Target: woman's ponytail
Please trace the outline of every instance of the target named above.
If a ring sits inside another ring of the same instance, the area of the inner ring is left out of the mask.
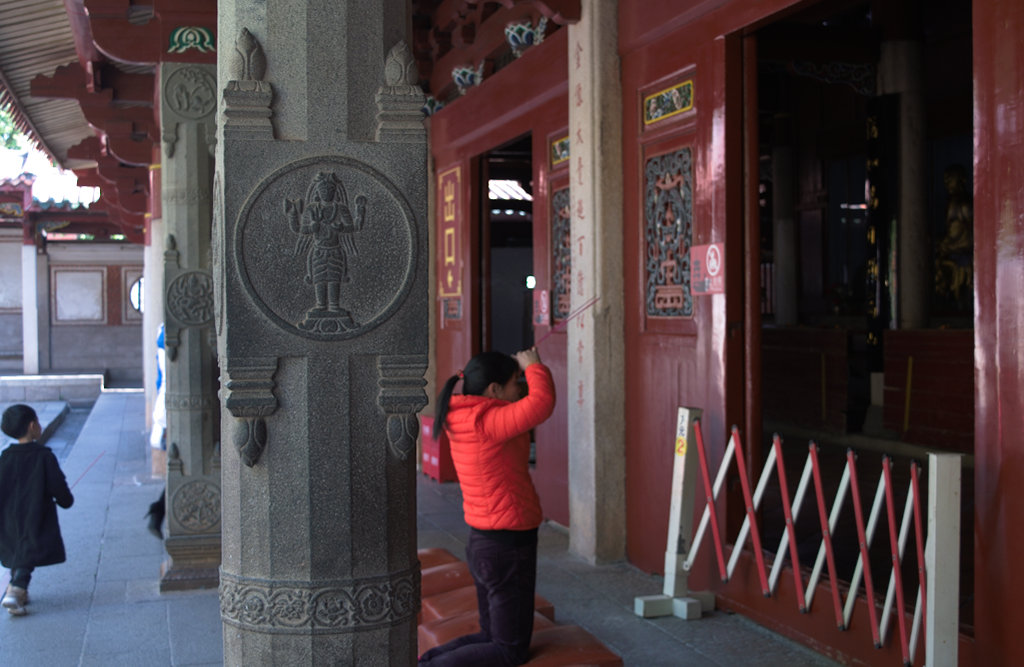
[[[488,351],[476,355],[466,364],[465,368],[447,380],[438,397],[433,433],[435,439],[443,430],[455,385],[459,380],[463,380],[463,395],[482,395],[491,383],[505,384],[519,372],[519,363],[512,357],[501,352]]]
[[[451,376],[444,384],[438,398],[437,407],[432,435],[436,440],[442,432],[449,410],[451,397],[455,386],[462,374],[461,371],[459,374]]]

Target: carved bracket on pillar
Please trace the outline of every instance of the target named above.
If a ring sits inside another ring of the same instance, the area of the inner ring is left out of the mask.
[[[416,414],[427,404],[427,397],[423,388],[426,383],[424,376],[428,363],[425,355],[391,355],[378,357],[378,367],[380,392],[378,402],[388,416],[387,425],[387,439],[392,452],[397,458],[405,461],[414,450],[418,433],[418,421]]]
[[[211,274],[207,271],[182,269],[180,261],[180,253],[177,249],[175,235],[168,235],[164,257],[165,283],[165,346],[168,360],[174,362],[177,357],[177,349],[180,344],[182,330],[191,327],[211,326],[213,322],[213,286]]]
[[[378,89],[375,99],[378,107],[376,141],[424,143],[426,138],[422,112],[425,98],[422,90],[415,83],[417,79],[417,66],[409,47],[404,41],[399,41],[389,52],[386,59],[384,72],[385,84]]]
[[[244,463],[251,468],[257,463],[268,442],[266,417],[274,413],[279,405],[273,392],[278,361],[277,357],[228,357],[225,370],[227,379],[225,404],[232,415],[240,420],[236,431],[235,444]]]
[[[243,28],[236,41],[230,67],[232,76],[223,92],[225,121],[224,126],[225,136],[240,139],[269,141],[274,139],[271,121],[273,89],[270,83],[264,80],[266,69],[266,57],[260,44],[248,30]]]

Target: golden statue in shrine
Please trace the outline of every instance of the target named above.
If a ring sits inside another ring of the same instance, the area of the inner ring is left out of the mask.
[[[946,233],[937,246],[935,262],[935,290],[939,295],[951,297],[961,304],[969,298],[973,280],[973,205],[968,187],[965,169],[959,165],[952,165],[944,171],[944,182],[947,189],[948,199],[946,211]]]

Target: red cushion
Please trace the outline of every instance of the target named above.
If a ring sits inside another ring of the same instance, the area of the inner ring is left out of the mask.
[[[439,565],[454,562],[458,562],[460,559],[447,550],[442,548],[427,548],[418,550],[418,555],[421,565],[421,571]]]
[[[422,571],[421,580],[421,597],[425,598],[455,589],[474,585],[473,579],[465,562],[457,561],[427,568]]]

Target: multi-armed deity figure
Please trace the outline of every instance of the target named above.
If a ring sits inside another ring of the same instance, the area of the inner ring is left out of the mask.
[[[290,227],[298,236],[294,254],[306,253],[306,281],[314,286],[316,303],[307,313],[305,319],[298,326],[303,329],[326,333],[333,333],[353,329],[358,326],[351,317],[351,313],[340,305],[341,284],[350,281],[350,264],[357,252],[354,236],[363,227],[367,197],[361,195],[356,197],[354,207],[350,207],[345,187],[335,173],[319,172],[309,187],[305,200],[285,200],[284,206]]]

